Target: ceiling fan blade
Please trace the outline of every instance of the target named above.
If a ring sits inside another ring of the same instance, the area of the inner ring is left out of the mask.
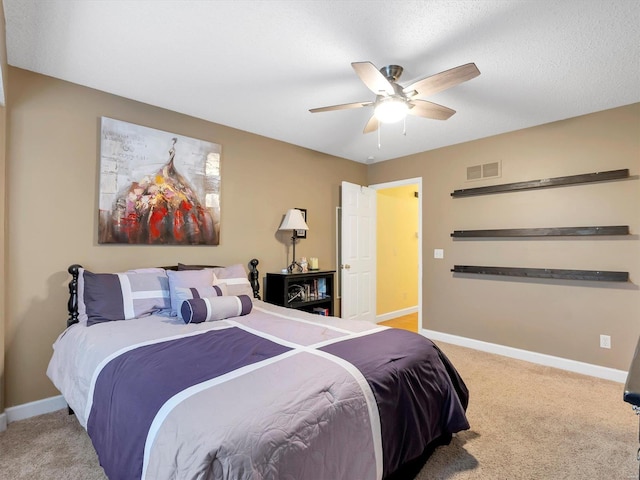
[[[403,89],[403,92],[410,97],[418,95],[431,95],[452,87],[481,75],[474,62],[460,66],[456,67],[417,81]]]
[[[364,134],[372,132],[378,129],[379,123],[377,117],[373,114],[367,123],[363,131]]]
[[[446,107],[424,100],[415,99],[409,102],[413,107],[408,110],[408,114],[421,117],[440,120],[446,120],[456,113],[456,111]]]
[[[348,109],[363,107],[369,106],[373,104],[370,100],[369,102],[357,102],[345,104],[316,108],[308,110],[312,113],[315,113],[329,111]]]
[[[393,86],[381,72],[370,62],[353,62],[351,64],[356,73],[369,89],[373,92],[378,95],[385,93],[392,96],[395,92]]]

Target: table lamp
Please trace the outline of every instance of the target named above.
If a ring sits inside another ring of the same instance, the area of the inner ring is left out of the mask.
[[[296,268],[300,271],[302,270],[300,264],[296,261],[295,248],[297,238],[297,230],[309,230],[300,210],[296,209],[289,209],[285,215],[284,219],[280,225],[279,230],[292,230],[293,259],[291,264],[289,265],[288,270],[292,274]]]

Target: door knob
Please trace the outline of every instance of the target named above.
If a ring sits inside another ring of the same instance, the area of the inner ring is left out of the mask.
[[[341,266],[343,269],[349,269],[351,268],[349,264],[345,264]]]

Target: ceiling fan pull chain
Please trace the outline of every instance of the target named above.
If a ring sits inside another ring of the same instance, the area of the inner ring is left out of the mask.
[[[406,136],[406,115],[403,120],[403,136]]]
[[[379,121],[377,130],[378,138],[378,150],[382,149],[381,148],[381,136],[380,132],[381,128],[381,124]]]

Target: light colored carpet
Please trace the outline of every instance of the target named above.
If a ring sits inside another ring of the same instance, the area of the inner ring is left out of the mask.
[[[619,383],[590,377],[438,342],[440,346],[460,372],[470,391],[468,414],[471,429],[456,436],[450,445],[437,450],[417,478],[421,480],[452,479],[458,480],[477,479],[596,480],[614,479],[619,480],[638,479],[638,464],[636,457],[638,442],[638,421],[629,404],[622,401],[624,386]]]
[[[442,349],[457,367],[470,390],[469,418],[471,430],[458,434],[448,446],[439,447],[418,475],[417,480],[517,479],[554,480],[627,480],[639,478],[636,451],[638,443],[638,420],[627,403],[622,401],[623,385],[438,342]],[[0,479],[23,480],[46,479],[105,480],[89,438],[74,418],[62,410],[9,424],[7,431],[0,434]]]

